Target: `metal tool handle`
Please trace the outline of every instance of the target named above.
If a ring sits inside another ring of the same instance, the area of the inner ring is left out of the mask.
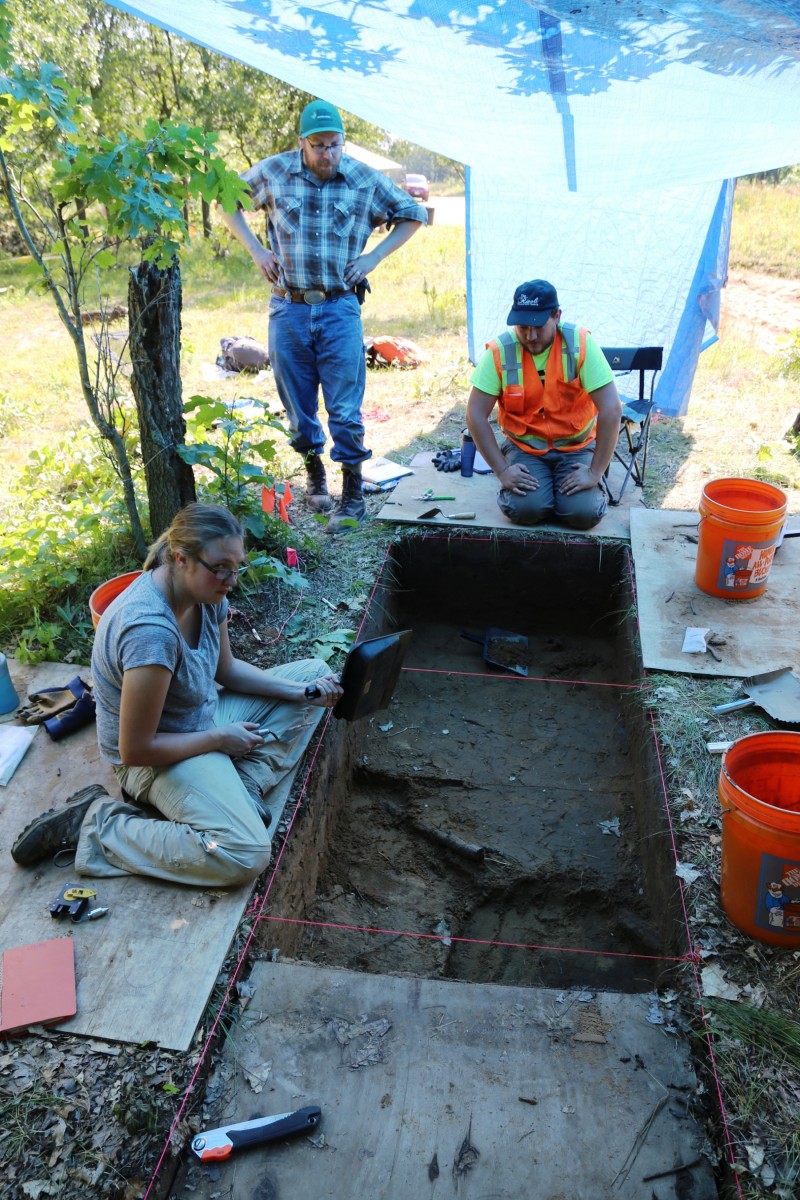
[[[749,697],[712,707],[712,711],[716,713],[727,713],[745,708],[755,704],[757,702],[752,698]]]

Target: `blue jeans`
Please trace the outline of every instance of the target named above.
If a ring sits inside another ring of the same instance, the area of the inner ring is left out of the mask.
[[[574,529],[589,529],[596,525],[607,511],[606,495],[601,485],[570,495],[563,495],[558,489],[565,476],[578,464],[590,464],[594,453],[595,443],[579,451],[549,451],[543,455],[535,455],[523,450],[511,441],[505,441],[501,448],[509,465],[522,463],[539,483],[539,487],[520,496],[502,488],[498,493],[497,503],[506,516],[515,524],[532,525],[555,519]]]
[[[292,448],[304,456],[311,452],[322,453],[327,438],[318,417],[318,395],[321,386],[333,447],[330,457],[340,463],[355,465],[369,458],[372,453],[364,448],[364,429],[361,412],[366,380],[366,369],[360,308],[355,294],[347,294],[314,306],[273,295],[269,310],[269,353],[278,393],[289,420]]]

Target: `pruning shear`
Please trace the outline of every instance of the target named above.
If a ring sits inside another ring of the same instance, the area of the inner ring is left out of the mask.
[[[435,495],[432,488],[428,488],[423,494],[413,498],[416,500],[420,500],[429,501],[433,500],[440,501],[454,501],[456,497],[449,495]]]
[[[226,1159],[236,1150],[281,1139],[291,1135],[310,1132],[316,1128],[321,1118],[321,1109],[317,1106],[309,1106],[287,1113],[263,1117],[240,1123],[233,1123],[199,1133],[192,1140],[191,1149],[201,1161],[206,1162]]]

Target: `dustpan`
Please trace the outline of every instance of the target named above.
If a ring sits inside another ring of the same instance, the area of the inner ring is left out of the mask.
[[[367,716],[389,704],[402,667],[402,662],[412,634],[411,629],[361,641],[350,650],[342,670],[340,678],[343,694],[332,710],[335,718],[351,721]],[[309,698],[319,695],[319,689],[313,684],[304,689]]]
[[[791,668],[787,667],[752,677],[743,681],[743,686],[748,696],[741,699],[713,707],[712,711],[719,713],[726,713],[754,705],[760,706],[774,719],[786,724],[800,724],[800,679],[794,673]]]

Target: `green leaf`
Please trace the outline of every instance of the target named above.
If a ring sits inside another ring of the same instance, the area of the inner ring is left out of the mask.
[[[312,644],[317,651],[326,661],[337,651],[347,652],[355,642],[356,634],[354,630],[339,629],[314,638]]]

